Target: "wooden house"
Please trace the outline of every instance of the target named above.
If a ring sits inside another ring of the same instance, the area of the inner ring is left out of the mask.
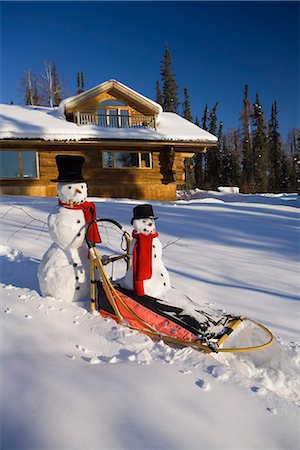
[[[55,156],[59,154],[82,155],[85,159],[83,175],[88,184],[90,196],[111,197],[126,197],[149,200],[175,200],[177,188],[185,185],[185,158],[191,157],[195,152],[205,152],[207,147],[216,145],[217,138],[176,114],[163,111],[160,105],[121,83],[115,80],[109,80],[85,92],[62,101],[58,108],[9,105],[1,105],[1,121],[0,125],[1,159],[0,173],[1,181],[1,193],[6,194],[41,196],[56,196],[56,184],[49,181],[57,177]]]

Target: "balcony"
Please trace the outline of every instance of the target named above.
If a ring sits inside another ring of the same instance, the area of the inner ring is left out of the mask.
[[[155,116],[144,116],[121,114],[102,114],[84,113],[79,111],[74,114],[74,121],[78,126],[91,125],[107,128],[124,128],[147,129],[156,129],[156,123]]]

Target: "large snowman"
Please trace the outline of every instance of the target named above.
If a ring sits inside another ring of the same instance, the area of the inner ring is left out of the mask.
[[[89,300],[89,263],[87,246],[85,244],[85,231],[86,223],[90,222],[96,218],[96,209],[94,204],[86,201],[87,197],[87,186],[81,174],[84,158],[80,156],[58,155],[56,159],[59,175],[57,179],[50,181],[58,182],[58,204],[48,217],[48,225],[49,233],[53,243],[43,257],[38,270],[38,278],[41,292],[45,296],[51,296],[69,302]],[[89,237],[94,242],[101,242],[96,224],[90,227]]]
[[[170,288],[170,280],[168,272],[163,263],[162,258],[162,245],[158,237],[155,226],[155,219],[152,206],[148,204],[144,204],[138,206],[133,209],[133,217],[131,222],[133,226],[132,240],[130,246],[130,252],[132,263],[127,273],[122,279],[118,280],[118,284],[122,287],[129,290],[133,290],[138,296],[147,295],[154,297],[162,297]]]

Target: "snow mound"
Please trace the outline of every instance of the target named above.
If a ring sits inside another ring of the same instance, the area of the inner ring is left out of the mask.
[[[39,290],[37,275],[38,262],[36,259],[24,256],[22,252],[18,250],[5,245],[0,245],[0,265],[1,269],[0,274],[0,282],[7,284],[11,284],[13,282],[14,285],[20,287],[26,287],[35,290]]]
[[[224,201],[220,199],[214,198],[203,198],[202,200],[201,198],[201,203],[216,203],[214,204],[220,203],[224,203]]]

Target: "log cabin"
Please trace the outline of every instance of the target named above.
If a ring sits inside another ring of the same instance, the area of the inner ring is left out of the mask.
[[[57,196],[56,184],[49,180],[57,178],[57,169],[55,159],[57,154],[82,155],[85,159],[83,174],[85,180],[88,184],[90,196],[109,197],[124,197],[147,200],[175,201],[177,188],[185,187],[185,159],[191,157],[197,152],[205,152],[208,147],[216,146],[218,138],[174,113],[162,111],[162,106],[116,80],[109,80],[93,88],[78,95],[65,99],[55,108],[35,106],[1,105],[0,141],[1,145],[1,157],[0,174],[1,182],[0,193],[12,195],[47,196]]]

